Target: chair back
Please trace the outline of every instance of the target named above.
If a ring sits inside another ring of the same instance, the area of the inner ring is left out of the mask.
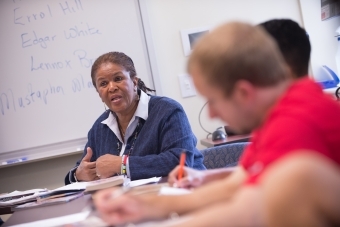
[[[203,163],[207,169],[211,169],[227,167],[236,166],[238,163],[239,159],[243,152],[245,148],[251,142],[241,142],[239,143],[235,143],[227,144],[209,148],[202,150],[201,151],[204,157]]]

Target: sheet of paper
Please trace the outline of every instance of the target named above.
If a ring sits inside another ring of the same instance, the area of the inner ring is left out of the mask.
[[[82,212],[70,215],[63,216],[54,218],[37,221],[33,222],[16,225],[12,225],[11,227],[35,227],[40,226],[49,227],[53,227],[60,226],[72,223],[76,223],[82,221],[83,221],[89,216],[90,212],[91,211],[84,211]]]
[[[180,195],[187,194],[191,193],[191,190],[181,188],[177,188],[164,186],[160,189],[159,195]]]
[[[52,191],[65,190],[80,190],[84,189],[85,191],[86,187],[86,185],[90,182],[76,182],[71,184],[69,184],[55,189]]]
[[[151,177],[153,178],[143,179],[131,181],[130,180],[129,187],[135,187],[151,183],[155,183],[160,182],[158,181],[162,178],[160,177]]]
[[[159,221],[154,221],[146,222],[134,225],[132,226],[137,227],[157,227],[161,226],[164,227],[168,227],[177,226],[177,225],[189,220],[190,219],[193,217],[186,216],[184,217],[179,217],[174,219],[170,219]],[[122,226],[117,226],[120,227]],[[127,226],[129,226],[128,224]],[[124,227],[126,227],[125,225]]]
[[[110,225],[105,222],[99,217],[95,215],[90,215],[90,216],[86,218],[86,219],[79,222],[71,223],[72,224],[67,224],[67,227],[107,227]],[[58,226],[61,227],[66,227],[64,226]]]

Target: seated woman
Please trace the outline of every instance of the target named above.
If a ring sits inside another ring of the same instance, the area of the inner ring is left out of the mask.
[[[126,174],[133,180],[161,176],[167,176],[172,169],[179,163],[179,158],[182,151],[186,151],[186,166],[192,167],[196,169],[205,169],[202,155],[196,148],[196,139],[191,130],[186,114],[179,103],[169,98],[147,95],[147,91],[155,91],[146,87],[141,79],[137,78],[135,67],[130,57],[121,52],[110,52],[101,56],[94,62],[91,72],[92,81],[101,99],[109,109],[102,114],[95,122],[88,134],[88,141],[85,147],[83,156],[69,172],[65,178],[65,185],[78,181],[89,181],[121,174]]]

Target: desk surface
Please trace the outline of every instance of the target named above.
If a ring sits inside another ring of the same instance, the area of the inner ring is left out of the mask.
[[[59,204],[47,206],[32,208],[21,210],[15,211],[9,219],[4,223],[2,227],[4,227],[26,223],[47,219],[52,218],[78,213],[82,211],[84,207],[88,204],[91,197],[90,193],[89,195],[85,195],[79,198],[66,203]],[[158,183],[163,183],[167,182],[168,177],[162,177]]]
[[[61,204],[54,205],[27,209],[16,211],[13,214],[4,224],[3,227],[20,224],[32,222],[56,217],[61,216],[73,214],[81,212],[84,207],[88,204],[91,195],[84,195],[84,196],[69,202]]]
[[[210,147],[218,146],[226,144],[234,143],[239,142],[248,142],[251,136],[249,135],[251,134],[246,134],[248,135],[243,135],[227,136],[227,138],[223,140],[212,141],[212,139],[203,139],[200,141],[202,145],[203,145],[209,148]]]

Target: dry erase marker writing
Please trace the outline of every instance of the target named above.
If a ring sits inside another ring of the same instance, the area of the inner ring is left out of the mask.
[[[186,153],[184,150],[181,154],[180,159],[180,165],[178,174],[178,178],[179,182],[181,180],[183,176],[183,171],[185,170],[183,170],[186,158]]]
[[[29,160],[28,159],[27,157],[21,157],[23,158],[13,159],[12,159],[2,162],[2,165],[10,164],[17,163],[25,161]]]

